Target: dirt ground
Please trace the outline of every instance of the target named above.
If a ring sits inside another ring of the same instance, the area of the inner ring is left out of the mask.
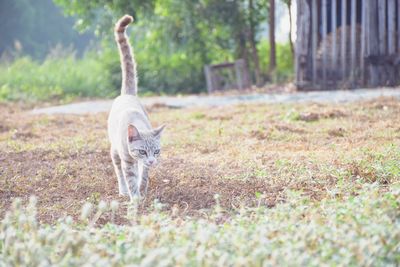
[[[313,199],[318,200],[334,193],[337,187],[349,184],[354,190],[359,182],[378,182],[383,184],[398,182],[400,177],[393,175],[383,175],[378,168],[370,168],[387,160],[399,160],[400,132],[400,101],[390,98],[382,98],[371,101],[346,104],[321,104],[311,103],[303,104],[241,105],[218,108],[168,109],[164,107],[148,107],[151,119],[155,126],[165,123],[167,127],[162,141],[163,145],[160,164],[150,172],[149,192],[141,208],[143,212],[156,199],[165,204],[166,212],[178,211],[183,216],[207,216],[209,209],[215,206],[217,194],[221,205],[228,210],[234,210],[242,205],[251,206],[263,204],[273,207],[276,203],[284,201],[287,190],[297,190]],[[19,197],[26,201],[31,194],[38,197],[38,215],[41,222],[50,223],[67,215],[78,218],[83,204],[88,201],[96,204],[101,200],[118,200],[122,204],[118,212],[117,222],[123,223],[128,199],[118,196],[116,179],[110,159],[106,128],[107,114],[85,115],[29,115],[26,106],[14,104],[0,104],[0,210],[3,215],[15,197]]]

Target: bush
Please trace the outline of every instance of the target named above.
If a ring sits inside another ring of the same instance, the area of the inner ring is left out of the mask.
[[[97,228],[93,227],[96,220],[107,208],[111,211],[116,208],[116,203],[109,205],[102,201],[94,212],[88,203],[82,211],[83,223],[77,225],[70,217],[53,226],[39,225],[36,219],[35,204],[36,200],[32,199],[28,207],[24,209],[19,201],[14,202],[12,211],[8,212],[0,225],[0,266],[116,266],[136,265],[145,266],[346,266],[398,266],[400,262],[400,201],[400,186],[394,186],[385,193],[374,183],[361,189],[358,196],[348,196],[342,199],[327,199],[320,202],[311,202],[294,192],[288,194],[287,203],[281,204],[274,208],[242,208],[224,223],[227,217],[218,206],[209,219],[174,218],[163,213],[159,203],[155,203],[153,210],[146,215],[139,215],[132,209],[131,225],[121,226],[110,224]]]
[[[277,67],[275,77],[272,77],[273,82],[286,82],[293,79],[294,73],[294,66],[293,57],[289,43],[282,44],[276,43],[276,53]],[[270,48],[268,40],[263,40],[258,44],[258,48],[262,73],[268,73],[269,63],[269,58]]]
[[[17,58],[13,63],[4,63],[0,65],[0,100],[28,100],[32,101],[39,100],[46,100],[54,98],[59,98],[63,99],[71,97],[103,97],[112,94],[116,94],[109,79],[107,69],[102,66],[93,52],[82,59],[77,59],[72,55],[61,58],[49,58],[41,63],[33,60],[28,57]]]
[[[42,62],[35,61],[28,57],[21,57],[10,63],[0,63],[0,101],[11,100],[19,100],[42,101],[52,99],[68,99],[76,97],[99,97],[114,96],[118,94],[121,86],[121,72],[118,51],[115,44],[109,45],[105,41],[102,52],[90,52],[80,59],[76,58],[73,51],[67,51],[61,47]],[[135,55],[138,65],[139,86],[141,94],[154,93],[160,94],[197,93],[205,90],[205,79],[203,70],[204,62],[204,55],[191,51],[179,50],[166,53],[161,45],[147,45],[147,43],[157,39],[150,34],[146,37],[148,42],[139,41],[134,45]],[[287,81],[293,77],[293,61],[289,44],[281,45],[277,44],[277,70],[274,82]],[[269,46],[266,41],[262,41],[259,46],[259,51],[262,73],[266,74],[268,70],[269,58]],[[219,63],[225,60],[230,60],[228,50],[214,48],[210,53],[211,63]]]

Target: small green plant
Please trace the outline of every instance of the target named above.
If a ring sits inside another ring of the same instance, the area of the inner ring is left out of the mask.
[[[100,200],[100,193],[98,192],[94,192],[94,194],[93,192],[87,200],[89,203],[98,204]]]
[[[354,175],[363,179],[368,182],[377,182],[383,184],[387,184],[392,183],[400,178],[400,147],[393,145],[386,147],[383,151],[367,150],[364,151],[364,157],[360,159],[352,161],[352,170]]]
[[[385,193],[380,193],[380,187],[376,184],[367,184],[358,191],[358,196],[350,196],[342,200],[330,198],[315,203],[294,192],[288,192],[287,202],[270,209],[260,204],[254,208],[242,208],[228,220],[223,220],[226,214],[219,204],[219,196],[215,195],[216,207],[209,219],[184,219],[174,216],[170,216],[162,212],[162,205],[157,201],[146,214],[136,213],[130,225],[120,226],[110,223],[96,228],[96,221],[105,213],[113,213],[118,207],[117,202],[107,203],[102,201],[96,206],[87,203],[82,210],[81,223],[76,223],[69,217],[61,220],[52,226],[38,224],[36,217],[36,199],[32,198],[26,208],[18,198],[0,224],[0,266],[77,266],[84,265],[107,266],[124,266],[128,264],[147,266],[265,266],[273,265],[288,266],[397,266],[400,262],[400,211],[400,186],[393,186]],[[263,198],[261,194],[257,192],[258,198]]]
[[[199,112],[196,112],[192,114],[192,117],[197,120],[200,120],[206,117],[207,116],[203,113]]]

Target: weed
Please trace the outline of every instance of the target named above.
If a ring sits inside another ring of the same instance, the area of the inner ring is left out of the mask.
[[[315,204],[296,192],[288,192],[287,203],[269,209],[262,205],[255,208],[242,208],[228,220],[223,220],[225,212],[217,203],[209,219],[184,219],[171,217],[162,212],[162,206],[156,201],[147,215],[136,214],[130,225],[120,226],[109,224],[99,228],[94,228],[98,219],[106,213],[112,212],[111,205],[103,201],[97,205],[86,204],[82,211],[81,224],[77,224],[69,217],[52,226],[39,225],[36,219],[35,199],[31,200],[29,206],[25,208],[18,199],[0,224],[0,264],[12,266],[17,265],[21,266],[46,264],[56,266],[88,264],[92,265],[123,266],[127,264],[135,264],[157,266],[235,266],[239,264],[246,266],[281,265],[305,265],[310,266],[333,265],[371,265],[379,266],[398,265],[400,261],[398,242],[400,238],[399,208],[400,188],[395,186],[380,197],[379,188],[375,185],[364,186],[356,197],[350,197],[343,201],[328,199]],[[219,196],[215,196],[218,204]]]

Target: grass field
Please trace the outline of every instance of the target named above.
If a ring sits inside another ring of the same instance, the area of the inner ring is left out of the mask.
[[[172,109],[157,106],[149,107],[149,112],[155,126],[166,122],[161,163],[150,174],[149,194],[138,207],[118,196],[116,180],[109,155],[109,146],[106,134],[106,114],[78,116],[68,115],[29,115],[26,108],[11,104],[0,104],[0,206],[3,219],[0,230],[0,263],[26,265],[30,262],[63,266],[95,263],[99,266],[135,264],[142,266],[272,266],[276,265],[313,266],[329,265],[340,266],[395,266],[400,264],[400,100],[383,98],[371,101],[348,104],[302,104],[244,105],[218,108]],[[99,209],[81,219],[81,208],[87,201]],[[28,204],[30,195],[35,195],[38,200]]]

